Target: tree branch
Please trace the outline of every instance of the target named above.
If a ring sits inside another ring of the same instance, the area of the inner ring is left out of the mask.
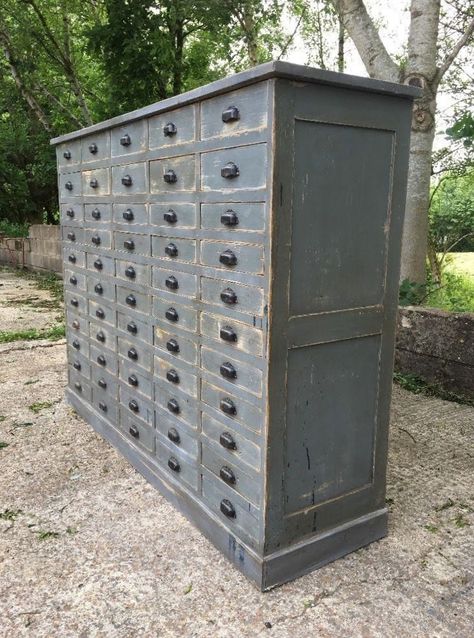
[[[474,33],[474,17],[468,25],[464,34],[457,42],[454,46],[450,52],[445,58],[443,62],[437,71],[435,78],[436,84],[439,84],[446,73],[460,52],[463,47],[467,44]]]

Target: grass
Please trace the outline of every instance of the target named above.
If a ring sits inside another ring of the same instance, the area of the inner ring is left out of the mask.
[[[3,449],[9,446],[9,443],[8,443],[4,441],[0,441],[0,449]]]
[[[13,222],[6,219],[0,219],[0,233],[4,233],[8,237],[28,237],[29,224],[25,223]]]
[[[393,376],[394,381],[402,388],[416,394],[422,394],[426,396],[431,396],[458,403],[468,405],[474,407],[474,400],[459,396],[454,393],[447,391],[435,384],[431,384],[412,374],[406,374],[398,372],[395,372]]]
[[[451,270],[447,268],[444,272],[442,285],[429,291],[423,303],[424,307],[432,307],[453,312],[474,312],[474,276]]]
[[[65,336],[65,326],[63,322],[45,330],[41,330],[34,328],[16,331],[0,331],[0,343],[9,343],[17,341],[28,341],[42,339],[46,339],[53,341],[59,340]]]
[[[37,414],[44,409],[50,408],[51,407],[56,403],[59,401],[46,401],[44,402],[37,402],[32,404],[28,406],[31,411],[36,414]]]
[[[447,257],[446,268],[454,272],[462,274],[466,274],[474,277],[474,252],[461,252],[459,253],[449,253]]]
[[[22,510],[14,510],[6,509],[2,512],[0,512],[0,519],[2,520],[15,521],[18,516],[22,513]]]
[[[45,531],[41,530],[38,532],[38,536],[39,540],[46,540],[59,537],[59,532],[51,531]]]

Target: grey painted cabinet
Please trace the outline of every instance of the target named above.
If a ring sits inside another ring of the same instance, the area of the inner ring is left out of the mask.
[[[56,139],[64,252],[69,379],[67,398],[77,411],[220,548],[233,564],[264,589],[296,577],[386,534],[385,470],[400,251],[412,102],[416,89],[276,62],[267,64],[191,92]]]

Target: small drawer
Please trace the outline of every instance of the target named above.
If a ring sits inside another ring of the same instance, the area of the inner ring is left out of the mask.
[[[170,387],[175,387],[193,397],[197,397],[197,393],[198,381],[196,375],[190,373],[173,363],[173,365],[155,354],[154,361],[154,375],[157,379],[162,381]]]
[[[89,362],[88,358],[83,356],[71,347],[68,347],[67,351],[68,357],[69,367],[77,373],[80,373],[82,377],[88,380],[92,379],[91,378],[91,366]]]
[[[147,192],[147,178],[146,163],[142,163],[130,164],[122,166],[112,166],[112,192],[116,195],[127,195]]]
[[[129,254],[138,254],[148,256],[150,255],[150,236],[147,234],[139,234],[116,231],[114,233],[114,245],[116,250],[120,251],[124,251]]]
[[[62,226],[61,228],[62,238],[65,244],[65,250],[70,246],[84,243],[84,229],[79,227],[69,226]]]
[[[224,460],[221,455],[203,443],[202,448],[202,464],[222,482],[255,505],[256,507],[260,507],[261,501],[261,483],[252,471],[245,471],[233,463],[227,458]]]
[[[162,434],[164,438],[168,439],[170,448],[175,447],[189,454],[192,458],[197,459],[199,446],[198,442],[194,435],[189,433],[186,427],[161,410],[157,410],[155,414],[155,424],[156,430]]]
[[[151,374],[146,374],[143,370],[136,366],[128,359],[119,358],[119,375],[122,381],[127,384],[130,390],[151,400],[153,397],[153,386]]]
[[[70,312],[67,308],[66,315],[66,324],[68,332],[68,337],[69,335],[72,339],[74,334],[78,334],[80,336],[87,339],[89,335],[89,331],[88,322],[86,318],[77,315]]]
[[[89,329],[90,342],[96,344],[98,348],[104,347],[115,352],[117,348],[116,347],[116,338],[114,332],[102,324],[90,322]]]
[[[67,342],[72,348],[74,352],[78,353],[87,358],[89,357],[89,342],[86,335],[82,334],[78,334],[75,332],[69,331],[67,337]]]
[[[192,191],[196,188],[195,165],[195,155],[186,155],[178,157],[164,159],[154,160],[150,162],[150,193],[168,193],[184,191]]]
[[[176,358],[176,360],[183,360],[191,364],[196,365],[198,362],[198,346],[195,342],[185,338],[182,336],[156,325],[154,342],[156,346],[167,353],[171,357]]]
[[[78,313],[84,314],[87,313],[87,301],[85,297],[79,294],[74,291],[65,290],[65,305],[69,312]]]
[[[150,278],[150,267],[147,265],[138,264],[127,260],[116,260],[116,277],[127,282],[133,282],[142,285],[149,286]]]
[[[115,223],[131,226],[148,224],[148,215],[147,206],[144,204],[121,204],[113,203],[113,219]]]
[[[212,279],[205,277],[201,277],[201,297],[202,301],[208,303],[250,314],[263,316],[264,308],[264,296],[262,288],[245,285],[229,281]]]
[[[141,340],[151,343],[151,328],[146,323],[130,317],[127,313],[117,312],[117,324],[118,328],[127,333],[131,337],[137,337]]]
[[[71,291],[78,290],[82,292],[86,292],[86,275],[68,269],[64,269],[64,283]]]
[[[113,375],[117,375],[118,367],[117,355],[116,354],[91,344],[90,347],[90,359],[92,363],[96,365],[100,368]]]
[[[142,293],[140,293],[125,287],[117,285],[116,287],[117,293],[117,305],[124,308],[149,315],[150,311],[150,296]]]
[[[258,356],[262,356],[264,349],[264,338],[263,331],[257,328],[225,317],[204,313],[201,313],[201,331],[202,335],[216,340],[220,343],[227,345],[244,352]]]
[[[135,418],[128,408],[120,407],[120,429],[129,440],[139,447],[150,453],[154,453],[155,449],[155,434],[154,429],[143,422]]]
[[[144,370],[151,372],[153,368],[153,355],[150,346],[144,343],[132,342],[122,338],[118,339],[118,352],[128,361],[135,366],[138,366]]]
[[[84,229],[84,243],[94,248],[99,248],[111,249],[111,232],[107,230],[103,230],[101,226],[100,228],[88,228]]]
[[[69,366],[68,375],[68,384],[70,388],[75,394],[89,403],[91,402],[92,395],[90,382],[81,374],[75,370],[72,366]]]
[[[186,423],[190,428],[197,429],[200,422],[200,414],[197,400],[179,391],[166,381],[166,382],[155,383],[155,404],[161,407],[163,411],[168,412],[175,418]]]
[[[104,168],[87,171],[82,171],[82,192],[84,196],[105,196],[110,194],[110,173],[108,168]]]
[[[268,87],[266,82],[254,85],[204,100],[201,105],[201,139],[205,139],[219,136],[238,135],[245,131],[260,129],[263,131],[267,125],[268,101]]]
[[[113,258],[93,253],[87,253],[86,263],[87,269],[95,273],[97,276],[102,275],[115,276],[115,269],[114,262]]]
[[[154,116],[148,119],[149,135],[149,147],[152,149],[178,145],[187,142],[192,142],[195,138],[195,123],[194,106],[191,105]]]
[[[224,461],[228,460],[240,466],[247,466],[258,471],[261,467],[261,450],[259,446],[245,437],[244,435],[235,429],[214,419],[203,412],[202,415],[202,434],[208,440],[210,445],[214,451],[219,454]]]
[[[201,364],[202,368],[217,376],[221,380],[245,389],[257,396],[261,396],[262,392],[263,374],[261,370],[249,364],[237,361],[232,357],[202,346],[201,351]]]
[[[196,205],[183,203],[172,203],[168,204],[150,204],[150,224],[167,229],[178,228],[196,228]]]
[[[147,149],[148,136],[147,135],[147,126],[145,120],[134,122],[112,129],[111,134],[111,153],[112,157],[116,157],[144,151]]]
[[[112,326],[116,326],[115,313],[116,313],[115,309],[107,305],[102,303],[102,301],[97,301],[89,300],[89,316],[99,323],[98,325],[106,324]]]
[[[265,228],[265,203],[250,203],[206,204],[201,205],[201,228],[206,229],[220,229],[227,232],[240,231],[247,231],[262,232]]]
[[[264,274],[264,251],[263,246],[246,244],[234,242],[201,241],[201,264],[231,271],[247,272],[257,274]]]
[[[67,170],[77,164],[81,162],[81,148],[80,141],[69,141],[57,146],[56,151],[57,163],[61,171]]]
[[[65,266],[76,267],[81,268],[85,268],[86,262],[86,253],[83,252],[70,247],[64,244],[63,249],[63,259]]]
[[[104,394],[102,390],[96,386],[92,385],[92,402],[93,406],[100,416],[110,422],[114,425],[118,425],[118,403],[115,399]]]
[[[205,191],[214,190],[220,191],[246,189],[260,189],[265,187],[266,183],[267,161],[267,149],[266,144],[253,145],[209,152],[201,154],[201,189]]]
[[[80,197],[82,194],[82,187],[81,172],[76,172],[74,173],[67,173],[59,175],[59,196],[61,200],[72,197]]]
[[[103,299],[110,302],[115,302],[115,285],[108,280],[94,277],[92,275],[88,277],[87,284],[89,293],[94,299],[96,301]]]
[[[91,383],[95,397],[102,397],[106,402],[111,401],[116,402],[118,399],[118,385],[117,380],[99,367],[97,366],[92,366],[91,375]]]
[[[91,224],[111,222],[111,204],[85,204],[84,208],[85,210],[85,218],[86,222]]]
[[[153,266],[152,275],[152,287],[163,291],[196,299],[198,295],[197,286],[198,277],[194,274],[181,272],[176,271],[174,268],[168,269]]]
[[[194,490],[198,490],[198,485],[199,475],[196,460],[178,448],[158,433],[156,444],[156,451],[158,459],[166,474],[170,475],[178,481],[182,482]]]
[[[108,159],[110,156],[110,131],[105,131],[105,132],[94,134],[86,137],[81,140],[82,152],[82,163],[94,162],[99,160]]]
[[[73,204],[61,204],[60,209],[60,216],[61,224],[65,224],[71,226],[81,226],[84,221],[84,214],[83,205],[81,204],[71,203]]]
[[[262,431],[264,416],[261,410],[250,404],[244,400],[203,380],[201,388],[201,401],[217,410],[227,417],[242,424],[246,427],[258,433]]]
[[[197,332],[197,310],[183,306],[179,304],[158,298],[159,297],[153,297],[153,315],[159,320],[170,326],[193,332]]]
[[[144,422],[152,428],[154,424],[154,411],[152,402],[140,396],[133,390],[120,386],[119,392],[121,405],[125,408],[125,412],[135,419],[138,419]]]
[[[173,262],[187,262],[194,263],[196,260],[196,240],[192,239],[183,239],[166,236],[152,236],[152,256],[169,260]]]

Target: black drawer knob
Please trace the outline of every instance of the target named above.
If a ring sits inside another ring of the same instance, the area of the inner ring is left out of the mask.
[[[96,269],[98,270],[102,270],[103,268],[103,264],[101,260],[99,258],[95,260],[93,264]]]
[[[63,154],[64,159],[69,160],[71,159],[72,155],[70,150],[65,150]]]
[[[226,517],[231,518],[236,518],[236,514],[235,509],[231,502],[227,499],[223,499],[220,504],[220,509],[221,511]]]
[[[225,398],[220,401],[220,407],[223,412],[228,415],[234,416],[237,412],[237,409],[234,402],[229,398]]]
[[[221,364],[220,368],[220,372],[223,377],[230,379],[236,379],[237,377],[237,372],[234,366],[229,362],[225,362]]]
[[[107,412],[107,406],[104,402],[100,402],[99,401],[98,406],[103,412]]]
[[[178,321],[179,317],[178,313],[175,308],[170,307],[166,310],[165,315],[167,319],[171,321],[176,322]]]
[[[127,325],[127,331],[135,335],[137,334],[137,325],[133,322],[129,322]]]
[[[135,425],[131,425],[129,428],[129,432],[131,436],[138,439],[139,437],[139,430]]]
[[[71,191],[73,190],[73,185],[71,181],[67,181],[65,184],[65,186],[66,190]]]
[[[128,378],[128,383],[132,386],[137,387],[139,384],[138,379],[135,374],[131,374]]]
[[[170,457],[168,461],[168,466],[171,470],[175,472],[179,472],[180,470],[180,465],[178,461],[175,457]]]
[[[76,350],[80,350],[80,342],[76,340],[75,339],[72,343],[72,345]]]
[[[72,298],[70,301],[70,304],[75,307],[78,307],[79,305],[79,303],[77,299],[76,298]]]
[[[82,392],[82,384],[81,386],[80,382],[75,382],[74,386],[77,391]]]
[[[166,183],[176,183],[177,181],[177,176],[174,170],[170,169],[166,171],[165,171],[163,175],[163,178]]]
[[[125,274],[127,278],[133,279],[136,277],[136,273],[135,269],[131,266],[128,266],[125,270]]]
[[[90,187],[94,189],[98,188],[99,184],[98,185],[98,180],[96,178],[92,178],[89,183]]]
[[[106,337],[103,331],[99,331],[96,335],[96,337],[98,341],[103,343],[106,341]]]
[[[175,211],[170,209],[171,210],[166,211],[163,216],[165,221],[171,224],[175,224],[177,221],[177,215]]]
[[[76,256],[72,254],[68,256],[68,259],[70,263],[76,263]]]
[[[180,436],[178,432],[175,428],[170,428],[168,431],[167,435],[169,439],[170,440],[175,443],[178,444],[180,443]]]
[[[101,240],[100,236],[96,235],[95,235],[91,237],[91,239],[92,243],[96,245],[100,245],[101,244]]]
[[[107,387],[107,383],[104,378],[100,378],[97,382],[98,386],[103,389],[106,389]]]
[[[163,133],[165,137],[169,137],[173,136],[177,133],[177,129],[176,125],[172,122],[168,122],[163,128]]]
[[[74,210],[72,208],[68,208],[66,211],[66,215],[72,219],[75,215]]]
[[[228,467],[227,466],[223,466],[220,470],[219,474],[222,480],[224,480],[227,484],[231,484],[232,485],[236,483],[236,479],[235,475],[232,470]]]
[[[237,334],[233,328],[229,326],[223,326],[220,330],[219,335],[220,333],[220,338],[226,341],[231,342],[237,342]]]
[[[171,275],[166,278],[165,283],[166,287],[171,290],[176,290],[179,288],[179,284],[177,279],[175,276]]]
[[[75,233],[71,232],[68,232],[67,237],[70,241],[75,241],[76,238]]]
[[[75,370],[80,371],[82,367],[81,363],[78,361],[74,361],[73,366]]]
[[[167,371],[166,376],[167,380],[175,384],[179,384],[180,383],[180,379],[179,375],[177,371],[173,369],[171,369]]]
[[[169,243],[165,248],[165,253],[170,257],[176,257],[178,254],[178,250],[177,246],[173,243]]]
[[[91,215],[95,220],[99,220],[101,217],[101,213],[99,209],[98,208],[94,208],[91,213]]]
[[[166,343],[166,347],[168,351],[175,353],[179,353],[180,349],[178,342],[174,339],[169,339]]]
[[[97,283],[94,287],[95,292],[98,294],[102,295],[104,291],[103,288],[103,286],[99,283]]]
[[[80,324],[78,320],[73,320],[71,325],[72,325],[73,328],[77,330],[80,328]]]
[[[132,185],[133,181],[131,176],[129,175],[125,175],[121,178],[121,182],[123,186],[129,187]]]
[[[235,178],[239,176],[239,170],[238,166],[234,163],[232,162],[228,162],[225,166],[221,168],[221,175],[222,177],[227,179],[231,179]]]
[[[100,319],[104,319],[105,317],[105,313],[103,309],[102,308],[98,308],[95,313],[98,318]]]
[[[129,349],[127,353],[128,357],[133,360],[138,360],[138,353],[135,348],[133,348],[133,347]]]
[[[234,439],[230,433],[228,432],[223,432],[220,436],[219,441],[222,446],[227,449],[232,450],[236,450],[237,446]]]
[[[222,112],[222,121],[226,123],[232,122],[240,119],[240,115],[239,110],[236,106],[230,106]]]
[[[120,139],[120,144],[123,146],[130,146],[131,142],[131,139],[129,134],[124,134]]]
[[[77,285],[77,277],[73,275],[74,276],[71,276],[69,280],[72,285]]]
[[[227,266],[233,266],[237,264],[237,257],[233,251],[229,250],[225,250],[220,254],[219,259],[220,263]]]
[[[221,216],[221,222],[223,225],[230,226],[234,226],[238,225],[239,221],[237,214],[233,211],[232,210],[228,210],[223,214]]]
[[[91,154],[96,154],[98,151],[98,147],[96,143],[93,143],[88,146],[90,147],[88,147]]]
[[[168,400],[167,405],[168,409],[174,414],[179,414],[180,412],[180,407],[176,399],[172,399]]]
[[[138,403],[134,400],[130,400],[128,405],[130,409],[131,410],[136,413],[138,413],[140,409]]]
[[[134,295],[130,294],[129,296],[128,294],[125,300],[128,306],[135,307],[137,303],[137,301]]]
[[[132,221],[134,218],[134,214],[132,210],[130,209],[126,209],[123,213],[122,215],[123,217],[126,221]]]
[[[123,244],[125,248],[129,250],[133,250],[135,248],[135,244],[134,241],[129,239],[130,240],[125,240]]]
[[[97,363],[100,365],[105,367],[106,365],[106,360],[104,356],[105,355],[99,355],[97,358]]]
[[[220,297],[223,302],[230,305],[236,304],[238,300],[237,295],[231,288],[226,288],[221,292]]]

